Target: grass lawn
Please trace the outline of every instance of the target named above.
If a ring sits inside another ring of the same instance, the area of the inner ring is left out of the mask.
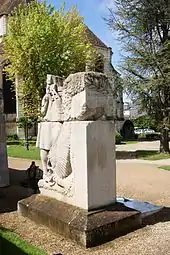
[[[121,143],[130,144],[135,144],[139,142],[137,140],[133,140],[129,141],[131,140],[127,141],[126,140]]]
[[[36,247],[31,245],[25,241],[18,235],[11,231],[3,228],[0,228],[0,254],[3,255],[42,255],[48,255],[44,251]]]
[[[148,150],[139,150],[137,151],[136,152],[136,158],[140,159],[149,160],[155,160],[168,159],[170,158],[170,154],[162,153],[157,152],[159,151],[150,150],[152,151]]]
[[[170,166],[168,164],[167,166],[163,166],[159,167],[160,169],[170,171]]]
[[[27,159],[38,160],[40,159],[39,150],[39,149],[34,146],[36,145],[31,145],[29,146],[29,150],[27,151],[25,147],[23,146],[25,145],[7,145],[7,150],[9,158],[10,157],[23,158]]]

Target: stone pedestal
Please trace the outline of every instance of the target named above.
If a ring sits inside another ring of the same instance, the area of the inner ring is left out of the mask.
[[[28,217],[32,220],[38,223],[45,225],[51,229],[52,231],[57,232],[87,248],[95,246],[111,240],[122,235],[126,234],[131,231],[140,227],[141,225],[141,216],[140,212],[136,211],[125,206],[120,203],[115,203],[112,205],[108,206],[95,210],[87,211],[62,202],[52,198],[39,195],[34,195],[30,197],[23,200],[19,201],[18,206],[18,210],[23,216]]]
[[[5,125],[5,120],[3,110],[3,102],[2,85],[2,71],[0,67],[0,187],[4,187],[9,185],[9,176],[7,160],[7,153],[6,142]]]
[[[9,176],[7,160],[7,152],[6,143],[5,128],[4,119],[2,115],[0,115],[0,187],[4,187],[9,185]]]
[[[83,209],[89,210],[94,209],[108,205],[114,203],[116,200],[116,176],[115,155],[114,126],[111,122],[107,121],[74,121],[65,123],[65,125],[70,125],[71,132],[70,147],[70,161],[73,171],[72,173],[74,182],[71,187],[72,191],[67,197],[64,193],[58,192],[52,188],[46,187],[40,187],[40,191],[41,195],[49,196],[55,198],[59,200],[73,205]]]

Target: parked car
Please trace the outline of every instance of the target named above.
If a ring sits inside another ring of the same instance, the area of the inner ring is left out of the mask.
[[[135,128],[134,131],[134,133],[139,135],[142,134],[147,134],[154,133],[156,132],[152,129],[148,128],[142,129],[144,128]]]
[[[134,129],[134,133],[139,135],[144,133],[144,129],[136,128],[138,129]]]
[[[155,131],[153,129],[147,128],[143,130],[145,131],[144,132],[145,134],[150,133],[155,133]]]

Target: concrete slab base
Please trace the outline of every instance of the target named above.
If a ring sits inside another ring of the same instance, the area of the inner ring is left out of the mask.
[[[23,216],[29,218],[37,223],[42,224],[48,227],[53,231],[59,233],[83,246],[87,248],[96,246],[128,233],[143,226],[143,222],[147,223],[147,218],[149,223],[150,216],[156,215],[163,209],[161,207],[131,199],[121,198],[117,198],[117,203],[95,210],[87,211],[71,205],[62,202],[52,198],[40,195],[33,195],[30,197],[22,200],[18,202],[18,212]]]
[[[55,232],[59,233],[83,246],[87,248],[95,246],[114,239],[131,231],[140,227],[141,223],[141,213],[133,209],[127,207],[121,203],[118,203],[102,208],[96,210],[88,211],[72,206],[52,198],[47,197],[40,195],[34,195],[30,197],[22,200],[18,202],[18,210],[21,215],[29,218],[37,223],[43,224],[45,225]]]

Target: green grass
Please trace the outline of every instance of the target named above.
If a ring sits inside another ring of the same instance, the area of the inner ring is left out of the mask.
[[[40,158],[40,156],[39,149],[34,146],[35,145],[31,145],[30,144],[28,152],[26,149],[23,145],[7,145],[7,150],[9,158],[10,157],[23,158],[28,159],[39,160]]]
[[[168,159],[170,158],[170,154],[162,153],[157,152],[159,151],[150,150],[152,151],[148,150],[139,150],[137,151],[136,152],[136,158],[140,159],[149,160],[155,160]]]
[[[170,166],[168,164],[167,166],[163,166],[159,167],[160,169],[170,171]]]
[[[124,140],[123,143],[128,144],[135,144],[139,142],[136,140],[127,140],[129,141]]]
[[[31,245],[25,241],[18,235],[11,231],[3,228],[0,228],[0,254],[3,255],[42,255],[48,255],[44,251],[35,246]]]

